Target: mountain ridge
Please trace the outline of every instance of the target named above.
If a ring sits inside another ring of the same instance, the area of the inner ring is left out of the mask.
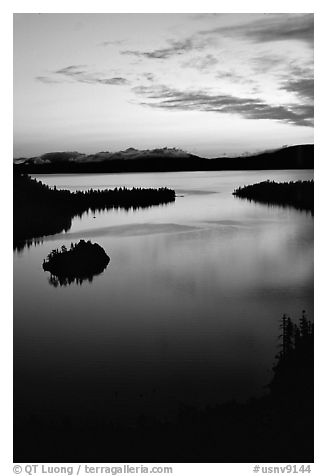
[[[65,160],[76,162],[96,162],[110,160],[126,160],[137,159],[146,157],[165,156],[170,158],[177,157],[196,157],[200,158],[181,149],[164,147],[164,148],[147,149],[141,150],[130,147],[127,149],[115,152],[103,151],[91,154],[87,154],[76,151],[52,152],[46,153],[39,156],[28,158],[20,158],[14,159],[14,163],[27,163],[31,164],[56,162],[67,159]]]
[[[86,173],[135,172],[215,170],[288,169],[302,168],[307,169],[312,169],[314,164],[314,144],[309,144],[291,146],[246,156],[234,157],[203,158],[176,148],[168,148],[140,150],[130,147],[123,151],[115,152],[104,151],[93,154],[84,154],[76,151],[64,152],[51,152],[35,157],[14,159],[14,168],[22,172],[31,173]]]

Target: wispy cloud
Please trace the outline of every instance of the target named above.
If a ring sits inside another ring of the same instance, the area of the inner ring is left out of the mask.
[[[61,81],[56,80],[50,77],[44,76],[38,76],[34,78],[40,82],[47,84],[57,84],[61,82]]]
[[[260,42],[266,42],[286,40],[293,40],[304,41],[312,44],[314,36],[314,25],[313,14],[299,16],[295,15],[289,16],[282,15],[277,18],[269,19],[261,25],[256,25],[247,32],[247,37]]]
[[[62,75],[70,77],[79,76],[85,74],[85,68],[87,68],[87,65],[72,65],[65,67],[58,70],[54,71],[54,74]]]
[[[228,13],[192,13],[190,14],[189,15],[189,19],[192,20],[207,20],[211,18],[215,18],[225,16],[223,15],[228,15]]]
[[[313,14],[267,14],[253,17],[248,21],[244,22],[245,16],[240,15],[237,23],[221,25],[204,30],[197,31],[183,39],[169,39],[166,46],[150,50],[128,49],[119,52],[123,55],[129,55],[142,58],[161,60],[167,60],[174,57],[178,57],[190,53],[202,52],[208,47],[216,48],[219,40],[225,41],[234,40],[242,41],[246,40],[251,42],[263,44],[271,42],[297,40],[313,47],[314,31],[314,19]],[[252,60],[255,72],[266,73],[273,69],[285,67],[285,58],[281,53],[258,56]],[[218,57],[211,51],[201,56],[196,56],[187,59],[180,65],[184,67],[191,67],[200,71],[207,71],[219,63]],[[207,14],[202,18],[208,18]],[[213,20],[216,16],[210,16]],[[217,14],[218,19],[222,16]]]
[[[314,31],[314,18],[313,14],[266,14],[265,16],[247,23],[226,26],[222,26],[200,31],[199,34],[207,36],[208,35],[218,34],[231,37],[245,37],[250,40],[261,43],[266,42],[271,42],[287,40],[294,40],[303,41],[313,45]]]
[[[202,48],[202,45],[196,43],[193,38],[185,38],[187,39],[176,41],[178,40],[168,40],[168,46],[163,48],[155,49],[150,51],[132,50],[125,50],[121,51],[121,54],[126,55],[130,55],[147,58],[154,59],[166,59],[177,55],[181,55],[187,52]]]
[[[121,77],[106,77],[100,73],[93,73],[88,71],[86,65],[71,65],[60,69],[53,72],[53,76],[40,76],[36,77],[37,80],[46,83],[59,83],[64,81],[62,79],[58,80],[58,76],[64,78],[74,81],[82,83],[92,84],[115,85],[125,85],[129,83],[128,79]]]
[[[106,47],[109,46],[118,46],[123,44],[127,41],[125,40],[106,40],[108,41],[104,41],[98,44],[98,46]]]
[[[285,69],[287,61],[284,56],[275,54],[264,54],[260,56],[256,56],[251,59],[251,64],[255,73],[261,74],[265,74],[280,68]]]
[[[215,75],[215,79],[227,80],[231,83],[246,84],[255,84],[255,82],[252,78],[245,75],[238,74],[238,73],[233,70],[228,70],[230,71],[217,71]]]
[[[156,87],[146,86],[133,87],[133,91],[137,94],[145,96],[148,100],[157,100],[153,102],[142,102],[141,104],[149,107],[170,110],[190,110],[207,111],[221,113],[237,114],[249,119],[265,119],[276,120],[296,125],[307,126],[312,126],[313,122],[313,107],[309,105],[277,105],[269,104],[258,98],[239,97],[225,94],[211,94],[207,92],[193,91],[183,91],[161,85]]]

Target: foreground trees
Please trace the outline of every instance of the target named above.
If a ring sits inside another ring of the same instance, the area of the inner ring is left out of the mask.
[[[24,421],[15,420],[15,462],[51,461],[66,462],[85,462],[94,461],[107,463],[119,461],[130,462],[243,462],[260,463],[264,462],[305,463],[313,462],[314,455],[313,370],[313,327],[304,314],[297,323],[285,315],[282,320],[281,346],[273,372],[273,376],[265,394],[244,403],[232,401],[221,404],[199,407],[187,405],[183,402],[176,402],[178,408],[167,418],[160,418],[147,413],[136,415],[131,423],[110,417],[110,400],[115,391],[111,384],[109,371],[107,385],[103,385],[102,400],[108,403],[108,409],[96,418],[76,400],[76,415],[68,414],[58,408],[57,414],[24,415]],[[157,393],[152,396],[153,402],[161,396]],[[126,404],[126,395],[121,403]],[[172,385],[171,396],[175,392]],[[152,404],[149,396],[148,405]]]

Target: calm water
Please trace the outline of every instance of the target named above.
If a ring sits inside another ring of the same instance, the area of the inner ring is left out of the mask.
[[[278,321],[284,312],[297,319],[305,308],[309,317],[313,318],[313,219],[310,214],[289,208],[271,207],[241,200],[231,195],[234,188],[270,178],[280,181],[313,178],[311,171],[253,171],[247,172],[187,172],[169,173],[37,176],[45,183],[68,189],[105,188],[118,186],[171,187],[177,191],[176,203],[134,211],[118,210],[86,214],[73,220],[72,228],[66,233],[52,236],[14,256],[14,297],[16,414],[77,415],[92,419],[97,415],[119,416],[142,412],[164,413],[175,409],[179,402],[199,405],[232,399],[241,400],[263,393],[263,387],[271,378],[271,369],[277,349]],[[42,260],[54,248],[77,241],[82,238],[97,241],[112,259],[105,272],[89,282],[56,288],[49,283],[49,274],[42,270]]]

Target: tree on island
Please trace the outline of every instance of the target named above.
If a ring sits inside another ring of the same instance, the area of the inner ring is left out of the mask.
[[[93,276],[100,274],[105,270],[110,260],[104,249],[96,243],[92,244],[91,241],[80,240],[77,244],[71,243],[69,251],[64,244],[59,252],[58,248],[51,251],[43,262],[43,270],[51,272],[50,283],[55,286],[71,284],[74,281],[80,284],[86,279],[92,281]]]

